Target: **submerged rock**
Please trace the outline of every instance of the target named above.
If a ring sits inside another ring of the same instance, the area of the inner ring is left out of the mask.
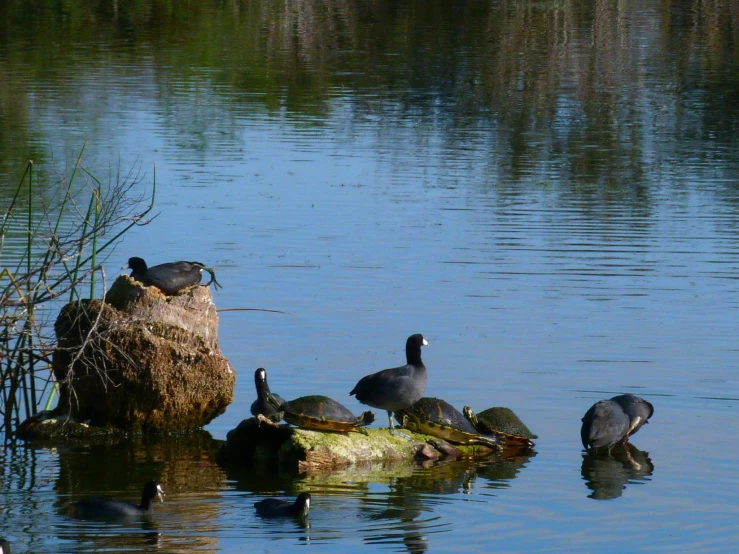
[[[67,441],[74,441],[79,440],[88,443],[106,443],[119,440],[125,436],[125,432],[120,429],[110,426],[92,426],[88,423],[76,419],[67,414],[61,413],[57,410],[44,410],[28,418],[20,424],[17,431],[18,437],[24,440],[47,441],[55,442],[60,440]]]
[[[165,296],[153,287],[145,287],[123,274],[115,282],[106,296],[106,303],[96,300],[84,300],[67,304],[61,311],[55,324],[58,346],[54,352],[52,368],[60,389],[60,399],[54,415],[64,414],[77,421],[95,426],[116,428],[134,432],[188,430],[200,428],[222,413],[233,400],[235,373],[217,344],[218,316],[208,287],[197,287],[179,296]]]
[[[287,425],[274,426],[253,417],[243,421],[227,434],[227,439],[218,453],[217,460],[221,465],[233,467],[271,466],[308,472],[339,468],[350,465],[435,459],[449,455],[449,451],[434,446],[439,440],[403,429],[403,433],[410,435],[411,441],[399,434],[391,435],[388,429],[367,429],[363,432],[335,433],[294,428]],[[478,445],[455,445],[454,450],[462,456],[481,456],[493,454],[491,449]]]

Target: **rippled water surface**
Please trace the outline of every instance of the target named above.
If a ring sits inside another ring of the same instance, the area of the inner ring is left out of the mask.
[[[105,181],[118,170],[140,169],[142,193],[150,189],[156,166],[156,219],[126,234],[105,265],[108,284],[131,255],[156,263],[182,258],[214,264],[223,289],[213,294],[218,308],[260,308],[285,312],[233,311],[220,313],[220,346],[237,371],[235,402],[206,428],[210,435],[177,441],[150,440],[106,447],[19,446],[0,451],[0,531],[18,552],[293,551],[308,545],[322,552],[372,551],[730,551],[737,542],[739,388],[737,384],[739,208],[739,13],[734,2],[610,2],[203,2],[193,6],[72,1],[53,7],[11,1],[0,9],[8,22],[0,43],[0,192],[8,203],[28,159],[47,177],[69,165],[87,140],[84,163]],[[405,338],[416,331],[427,337],[428,394],[459,406],[510,406],[539,437],[533,456],[357,469],[312,476],[260,470],[228,472],[214,464],[214,444],[249,414],[255,367],[267,368],[272,389],[287,399],[313,393],[330,395],[358,414],[363,408],[348,392],[362,375],[403,362]],[[625,391],[654,403],[655,417],[633,439],[634,448],[609,458],[583,455],[579,438],[580,418],[594,401]],[[159,475],[168,495],[150,520],[103,523],[76,520],[68,504],[90,493],[135,500],[151,475]],[[308,489],[315,499],[306,522],[261,520],[252,503],[266,495],[293,496]]]

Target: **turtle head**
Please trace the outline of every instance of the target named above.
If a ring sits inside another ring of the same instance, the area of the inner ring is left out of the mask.
[[[395,413],[395,417],[396,419],[402,427],[409,429],[412,427],[412,424],[408,425],[411,421],[407,413],[403,411]]]
[[[463,413],[466,419],[476,428],[478,424],[478,420],[476,415],[474,411],[468,406],[463,406]]]

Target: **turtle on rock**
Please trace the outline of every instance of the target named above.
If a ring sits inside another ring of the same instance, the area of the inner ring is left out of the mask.
[[[481,435],[464,416],[458,410],[442,399],[430,397],[422,397],[418,401],[408,408],[396,411],[394,416],[402,422],[404,427],[412,431],[425,434],[444,439],[453,443],[471,445],[482,445],[494,450],[499,450],[500,446],[495,436]]]
[[[280,421],[280,419],[301,428],[322,431],[344,432],[355,431],[363,432],[361,427],[371,424],[374,420],[374,414],[370,411],[366,411],[357,418],[351,411],[340,403],[328,397],[319,395],[304,396],[290,401],[279,401],[278,397],[268,393],[267,398],[269,403],[279,411],[269,419]]]
[[[465,417],[479,433],[486,435],[494,435],[508,447],[530,447],[534,445],[531,439],[538,439],[537,435],[533,434],[511,409],[503,407],[493,407],[476,414],[470,407],[464,405],[463,412]]]

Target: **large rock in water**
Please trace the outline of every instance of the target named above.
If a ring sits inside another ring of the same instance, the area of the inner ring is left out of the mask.
[[[189,430],[200,428],[222,413],[233,400],[236,374],[218,347],[218,317],[209,288],[199,286],[181,295],[165,296],[153,287],[145,287],[123,274],[115,282],[106,296],[106,304],[98,300],[84,300],[67,304],[62,310],[55,324],[58,345],[53,355],[53,369],[56,380],[60,383],[60,398],[56,413],[63,412],[80,421],[87,421],[96,426],[111,426],[129,431],[158,431]]]

